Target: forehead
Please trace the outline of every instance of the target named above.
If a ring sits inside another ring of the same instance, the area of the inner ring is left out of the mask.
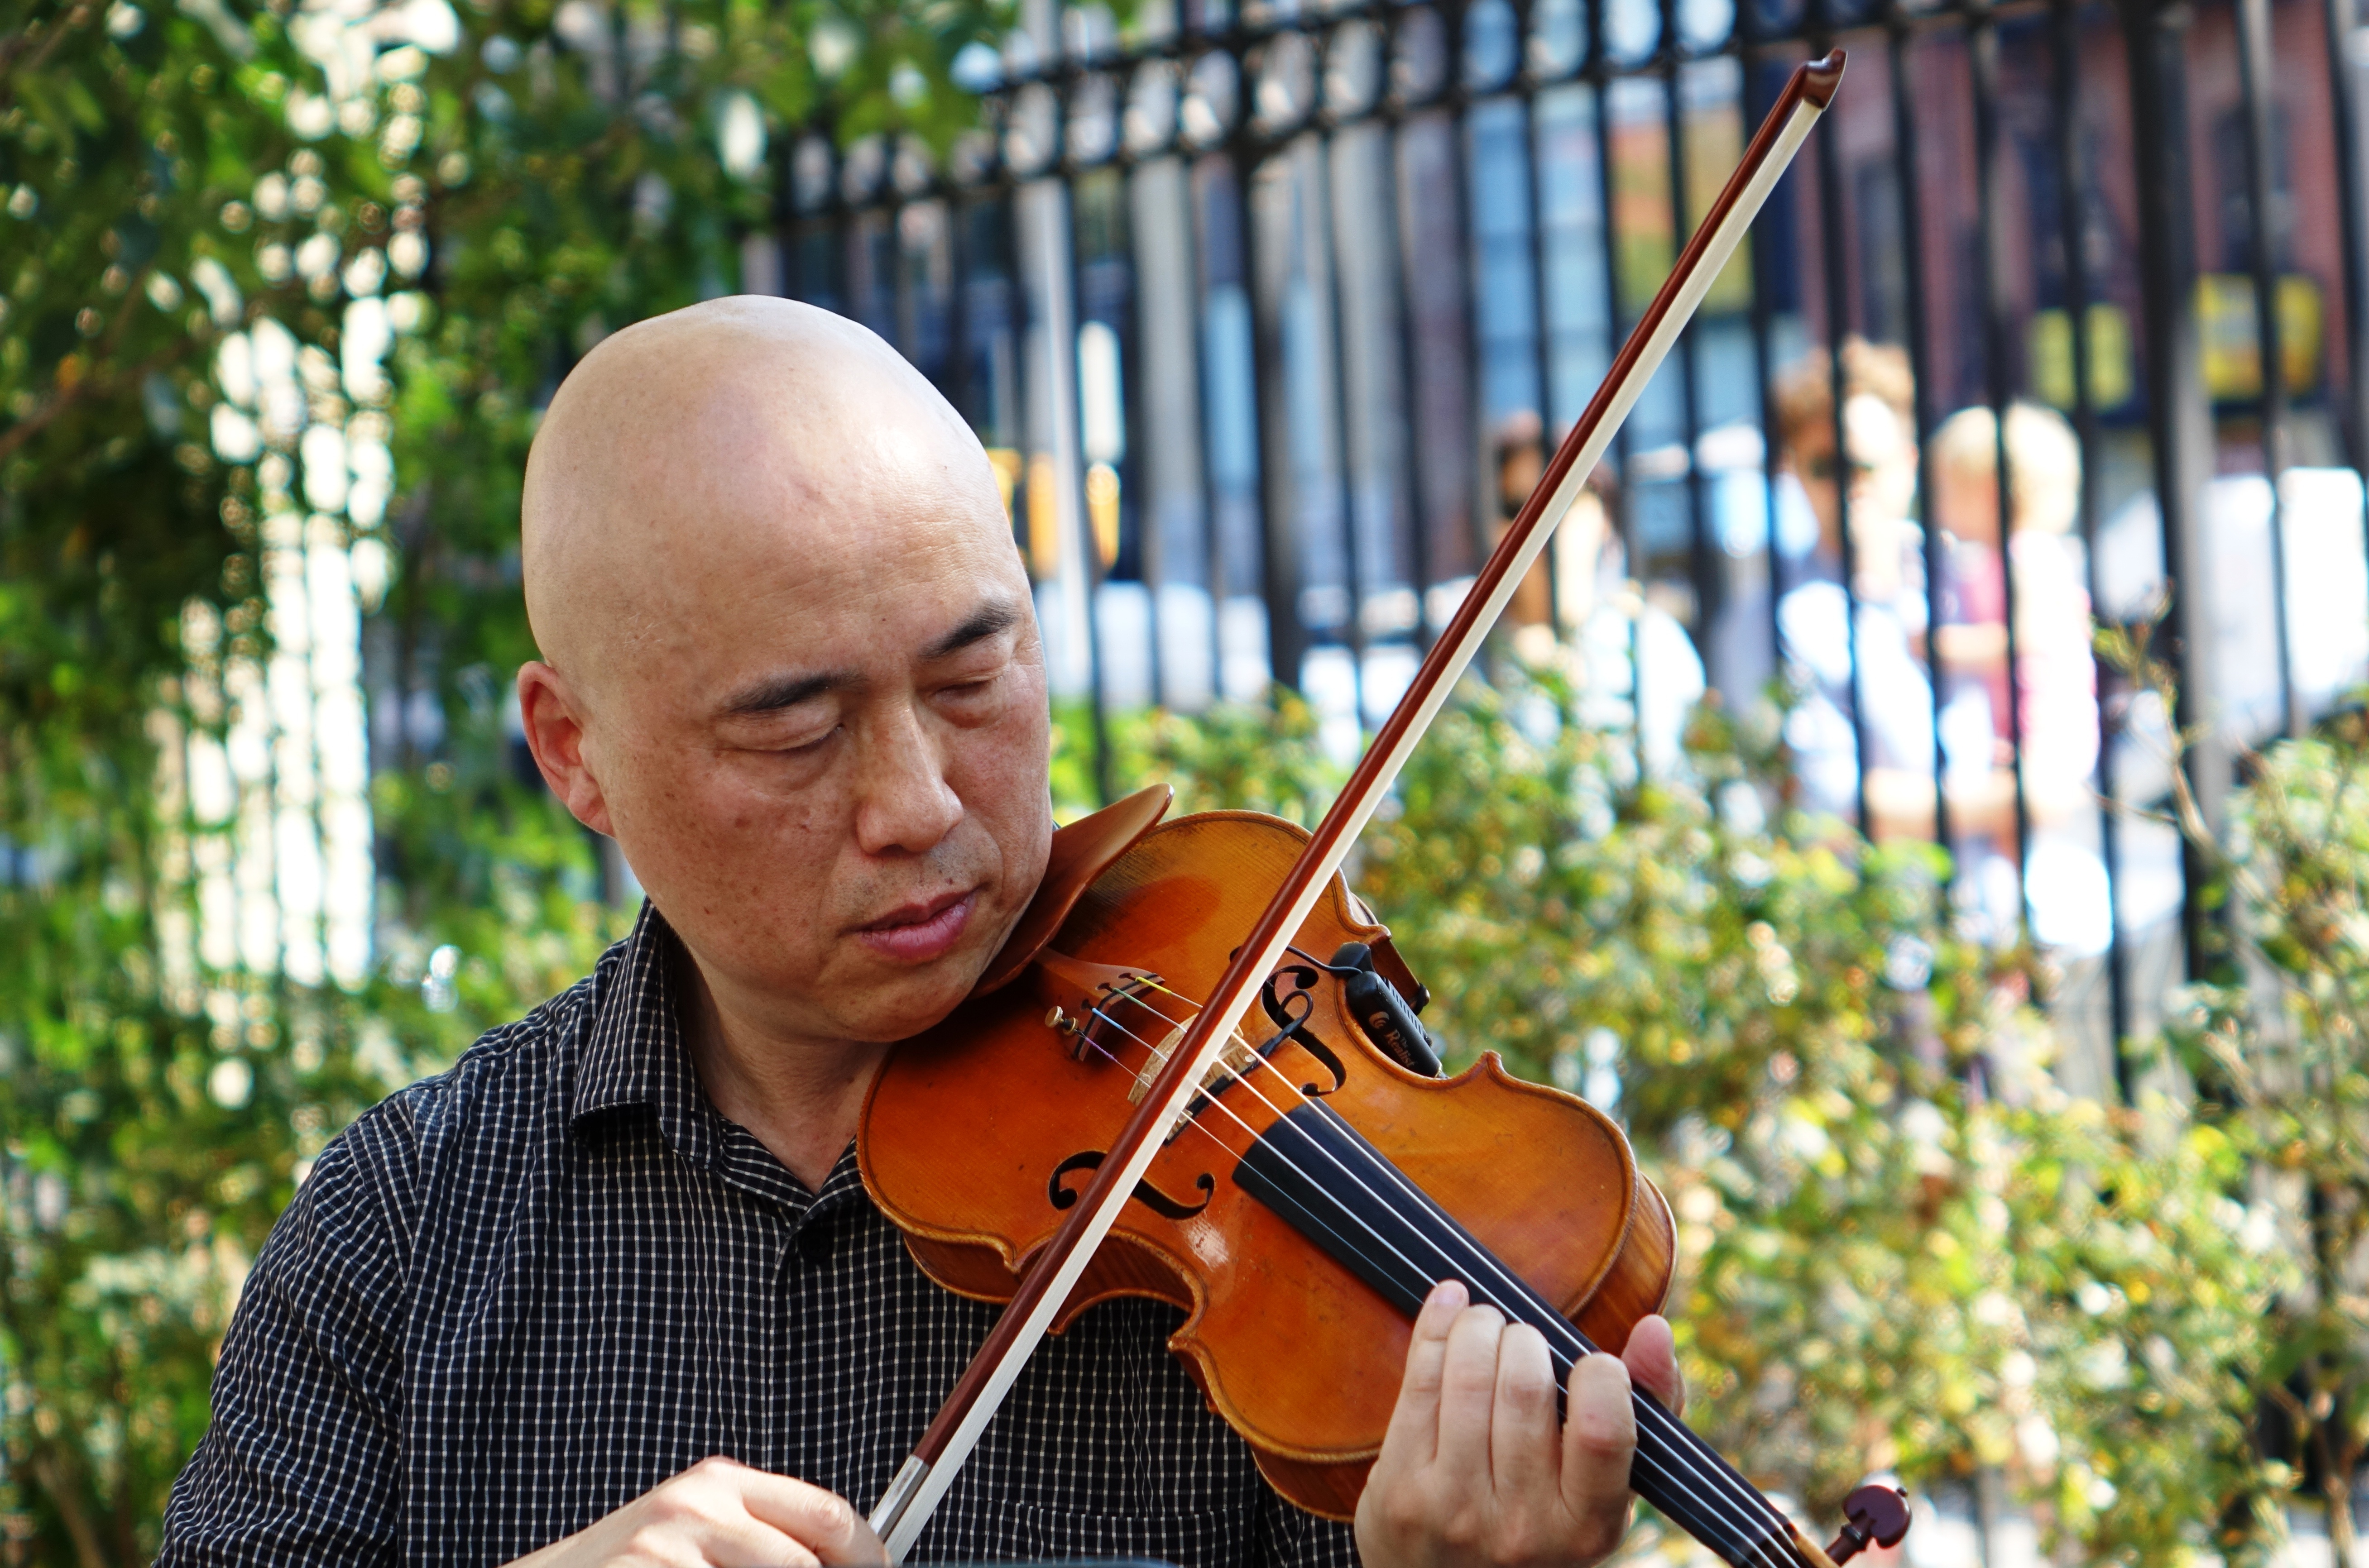
[[[887,350],[857,352],[835,340],[781,344],[664,332],[608,360],[563,408],[555,440],[538,439],[546,531],[540,560],[544,615],[587,664],[623,676],[674,702],[701,700],[701,687],[737,679],[753,665],[827,658],[841,664],[928,643],[970,614],[990,583],[1024,600],[1027,590],[997,486],[978,442],[920,377]]]
[[[682,549],[658,574],[648,638],[663,666],[652,674],[693,702],[756,676],[793,667],[857,669],[907,662],[972,616],[986,600],[1024,602],[1027,591],[1007,519],[981,460],[975,476],[926,444],[875,436],[832,458],[808,454],[788,466],[759,464],[738,483],[715,471],[670,499]]]

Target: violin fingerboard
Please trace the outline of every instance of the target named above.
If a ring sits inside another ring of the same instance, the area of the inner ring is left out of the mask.
[[[1231,1174],[1236,1184],[1412,1319],[1438,1282],[1461,1280],[1474,1303],[1494,1305],[1510,1320],[1529,1324],[1544,1336],[1559,1375],[1558,1412],[1567,1404],[1563,1381],[1575,1362],[1597,1347],[1332,1108],[1310,1100],[1278,1119],[1257,1139]],[[1789,1522],[1764,1496],[1648,1392],[1632,1391],[1638,1434],[1631,1487],[1660,1513],[1734,1568],[1807,1568]]]

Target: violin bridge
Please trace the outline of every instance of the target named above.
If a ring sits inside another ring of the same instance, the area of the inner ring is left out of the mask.
[[[1205,1075],[1198,1089],[1204,1094],[1245,1072],[1255,1061],[1255,1049],[1237,1033],[1225,1051]],[[1151,1051],[1128,1091],[1129,1104],[1140,1104],[1184,1036],[1184,1026],[1176,1026]]]

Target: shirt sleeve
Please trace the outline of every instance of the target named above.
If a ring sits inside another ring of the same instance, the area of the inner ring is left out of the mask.
[[[212,1384],[211,1426],[173,1489],[166,1509],[159,1567],[393,1564],[398,1558],[396,1511],[401,1352],[408,1258],[403,1178],[413,1165],[407,1106],[400,1096],[358,1122],[326,1150],[267,1241],[233,1314]]]
[[[1259,1528],[1259,1562],[1270,1568],[1358,1568],[1359,1561],[1351,1524],[1322,1518],[1295,1507],[1268,1488]]]

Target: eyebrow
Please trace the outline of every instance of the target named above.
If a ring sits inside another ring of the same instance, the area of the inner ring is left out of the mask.
[[[855,684],[857,677],[853,671],[836,671],[816,674],[784,676],[766,678],[724,704],[723,712],[728,716],[753,716],[790,709]]]
[[[944,659],[966,648],[1011,630],[1021,619],[1021,611],[1006,599],[982,606],[960,625],[925,649],[921,656],[926,661]]]
[[[856,684],[859,678],[855,671],[842,670],[765,677],[723,705],[724,715],[735,717],[750,717],[787,710]],[[1021,611],[1007,600],[981,606],[958,626],[925,648],[921,656],[925,661],[942,660],[975,644],[1010,631],[1021,619]]]

